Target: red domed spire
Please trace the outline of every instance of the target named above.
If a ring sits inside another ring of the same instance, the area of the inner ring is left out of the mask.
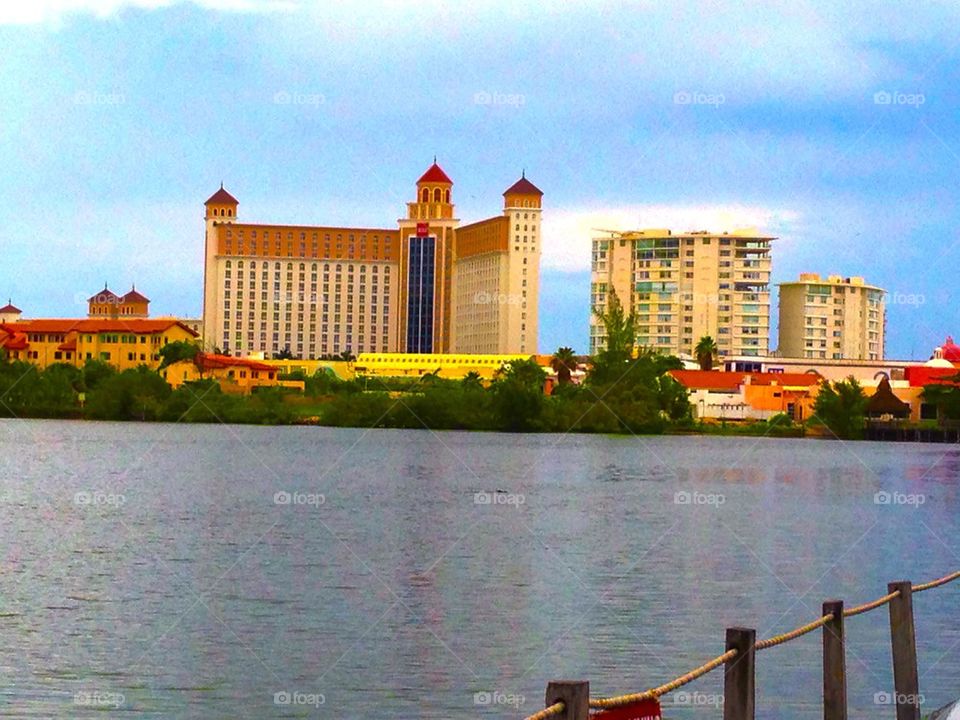
[[[954,343],[952,336],[948,336],[945,341],[941,349],[943,358],[954,363],[960,363],[960,347]]]
[[[430,183],[444,183],[452,185],[452,181],[437,163],[434,157],[434,161],[430,168],[420,177],[417,184]]]

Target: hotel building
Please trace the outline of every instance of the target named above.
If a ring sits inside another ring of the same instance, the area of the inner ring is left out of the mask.
[[[670,354],[693,357],[695,347],[701,337],[709,335],[716,341],[720,355],[760,356],[769,353],[771,244],[776,238],[758,233],[754,228],[725,233],[693,232],[675,234],[666,228],[626,232],[610,231],[608,237],[594,238],[592,252],[590,351],[592,355],[605,346],[605,329],[595,313],[605,310],[610,290],[614,290],[627,312],[635,311],[638,321],[637,345]]]
[[[452,199],[452,181],[436,162],[417,180],[415,197],[395,228],[296,226],[240,223],[237,200],[222,187],[206,201],[203,318],[204,346],[236,354],[262,352],[270,356],[286,349],[296,358],[310,358],[349,352],[470,353],[536,353],[542,192],[523,176],[505,192],[502,215],[461,227]]]
[[[821,359],[880,360],[884,359],[885,312],[884,289],[867,285],[862,277],[843,277],[832,275],[824,279],[814,273],[802,273],[798,281],[780,284],[779,311],[779,341],[778,354],[784,357]]]

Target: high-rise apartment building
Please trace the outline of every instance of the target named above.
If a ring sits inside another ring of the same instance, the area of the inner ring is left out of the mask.
[[[636,313],[638,321],[637,345],[666,353],[691,357],[700,338],[708,335],[715,339],[720,355],[754,356],[767,354],[769,346],[771,244],[776,238],[758,233],[755,229],[743,229],[729,233],[691,232],[674,234],[669,229],[648,229],[628,232],[610,231],[608,236],[593,239],[591,291],[590,352],[594,353],[605,345],[605,331],[595,312],[605,309],[611,288],[615,291],[625,309]]]
[[[830,359],[882,360],[884,356],[885,328],[885,291],[878,287],[867,285],[862,277],[845,277],[831,275],[824,279],[815,273],[802,273],[797,281],[780,284],[779,311],[779,341],[778,354],[784,357]]]
[[[300,359],[345,352],[476,353],[537,352],[541,191],[523,177],[506,191],[502,215],[461,227],[452,198],[452,181],[436,162],[417,181],[415,197],[395,228],[296,226],[240,223],[237,200],[222,187],[205,202],[206,214],[203,332],[205,346],[237,354],[289,352]]]

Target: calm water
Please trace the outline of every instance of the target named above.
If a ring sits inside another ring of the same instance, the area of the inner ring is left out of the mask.
[[[652,439],[276,428],[3,421],[0,426],[0,716],[39,718],[518,718],[540,708],[548,678],[588,678],[596,695],[637,691],[670,679],[722,651],[724,627],[743,623],[766,636],[818,617],[822,600],[838,596],[853,604],[882,595],[890,579],[928,580],[960,567],[958,527],[960,448],[931,445],[840,444],[826,441],[672,437]],[[960,694],[959,583],[915,598],[922,687],[929,711]],[[761,653],[758,677],[761,718],[820,718],[819,634]],[[851,718],[894,717],[873,699],[892,685],[886,611],[848,620]],[[721,671],[689,687],[693,707],[670,708],[669,718],[719,718],[712,694],[721,692]],[[891,505],[874,502],[879,490],[900,493]],[[290,504],[276,504],[276,493],[291,493]],[[289,693],[290,704],[275,703],[276,693]]]

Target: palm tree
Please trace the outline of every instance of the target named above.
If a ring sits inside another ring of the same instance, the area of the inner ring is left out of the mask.
[[[571,373],[577,368],[577,359],[572,348],[568,347],[560,347],[554,354],[551,359],[551,367],[557,373],[558,383],[562,385],[571,383]]]
[[[462,386],[466,389],[483,389],[483,382],[481,376],[475,371],[469,371],[461,380]]]
[[[701,370],[711,371],[713,368],[714,359],[718,352],[717,344],[711,336],[705,335],[698,342],[694,350],[695,357],[700,366]]]

